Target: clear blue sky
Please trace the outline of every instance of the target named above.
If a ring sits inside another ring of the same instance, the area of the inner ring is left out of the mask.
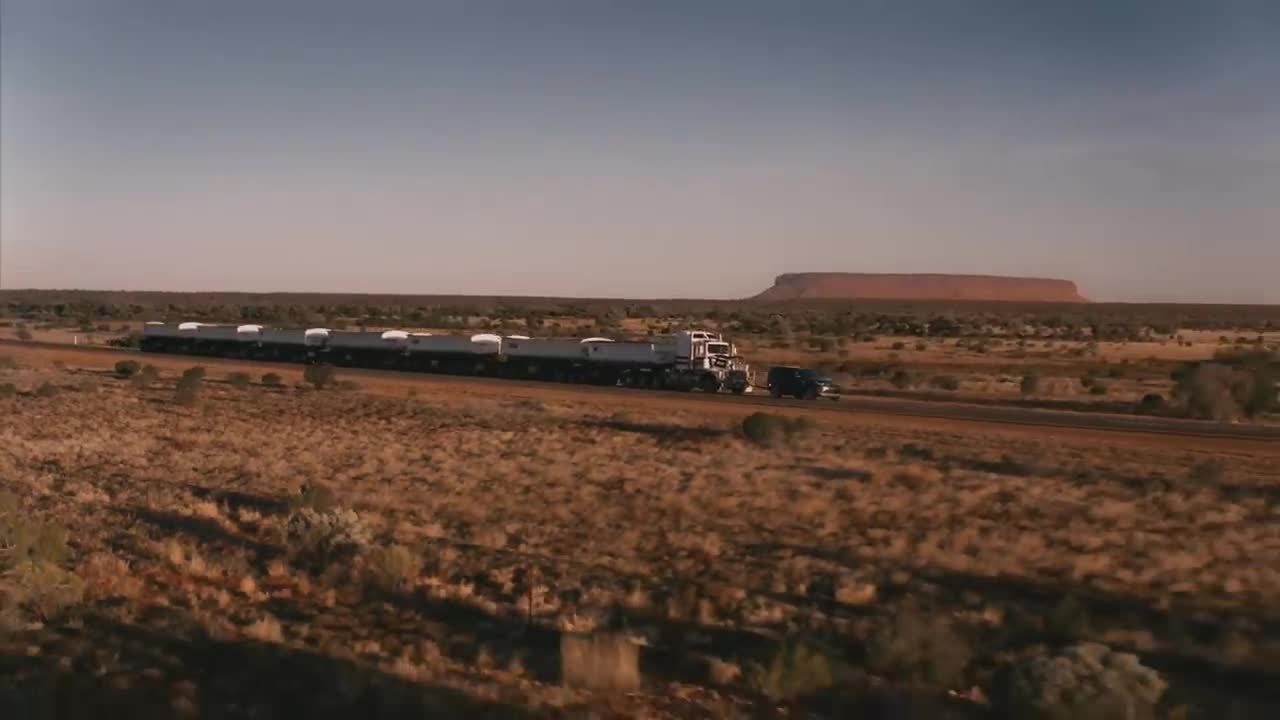
[[[1094,299],[1280,303],[1280,3],[1267,1],[903,0],[818,2],[390,1],[0,0],[0,232],[4,287],[349,291],[657,297],[735,297],[753,294],[789,271],[967,272],[1067,277]]]

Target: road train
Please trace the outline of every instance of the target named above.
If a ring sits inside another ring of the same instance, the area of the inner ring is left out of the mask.
[[[490,334],[454,335],[396,330],[367,331],[265,327],[260,325],[219,325],[190,322],[174,324],[148,322],[141,338],[142,351],[400,370],[682,390],[750,392],[753,386],[750,368],[733,345],[717,334],[701,330],[686,330],[638,341],[621,341],[600,337],[573,339]]]

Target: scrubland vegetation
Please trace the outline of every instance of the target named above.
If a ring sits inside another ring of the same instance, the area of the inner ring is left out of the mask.
[[[1212,419],[1264,421],[1277,412],[1276,378],[1280,376],[1280,308],[1273,306],[1156,305],[891,301],[759,303],[740,301],[636,301],[352,295],[113,293],[42,291],[0,291],[0,337],[17,337],[18,330],[42,340],[119,344],[134,343],[142,321],[155,319],[380,329],[394,327],[440,332],[486,331],[551,336],[601,335],[638,338],[696,326],[726,333],[758,372],[774,364],[813,367],[830,376],[847,393],[1153,415],[1182,415]]]
[[[926,423],[886,426],[839,415],[744,413],[732,405],[653,399],[620,408],[548,392],[517,398],[393,386],[343,392],[341,372],[318,383],[292,368],[268,379],[132,365],[34,368],[12,361],[0,364],[0,454],[0,701],[38,718],[75,705],[175,717],[942,717],[1275,717],[1280,644],[1280,450],[1264,442],[1241,444],[1095,433],[1087,437]],[[1253,395],[1237,391],[1234,369],[1223,386],[1242,410]],[[1213,378],[1197,373],[1184,384],[1192,394]]]

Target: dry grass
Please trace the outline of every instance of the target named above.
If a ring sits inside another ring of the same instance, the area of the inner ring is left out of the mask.
[[[938,693],[984,682],[1008,653],[1052,638],[1061,628],[1150,656],[1263,672],[1280,665],[1280,463],[1266,448],[1217,456],[1160,441],[1112,443],[1027,433],[822,423],[778,446],[748,443],[722,407],[691,408],[676,396],[638,400],[626,412],[547,393],[534,404],[428,386],[413,399],[352,393],[238,391],[222,383],[206,383],[195,406],[176,403],[173,376],[143,388],[102,373],[95,391],[12,398],[0,416],[0,480],[31,516],[73,528],[66,568],[84,581],[84,600],[3,637],[7,686],[89,688],[98,676],[177,706],[193,697],[228,714],[327,707],[354,713],[368,697],[438,714],[559,715],[588,703],[607,716],[731,717],[767,704],[760,691],[799,704],[829,683],[811,654],[773,664],[780,639],[821,637],[833,663],[895,683],[924,684]],[[618,627],[649,662],[638,693],[608,698],[561,684],[561,631],[590,632]],[[299,554],[288,530],[302,509],[358,515],[364,544],[344,553]],[[1222,707],[1191,673],[1171,678],[1175,689],[1206,708]],[[24,389],[63,382],[57,370],[7,370]],[[902,618],[904,606],[938,620],[947,630],[924,633]],[[1071,594],[1079,608],[1058,607]]]

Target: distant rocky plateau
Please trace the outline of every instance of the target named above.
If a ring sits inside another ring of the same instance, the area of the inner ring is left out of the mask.
[[[892,274],[827,272],[823,273],[790,273],[777,276],[774,285],[751,300],[764,302],[834,299],[958,300],[1036,302],[1089,302],[1078,291],[1075,283],[1070,280],[1004,276],[939,274]]]

